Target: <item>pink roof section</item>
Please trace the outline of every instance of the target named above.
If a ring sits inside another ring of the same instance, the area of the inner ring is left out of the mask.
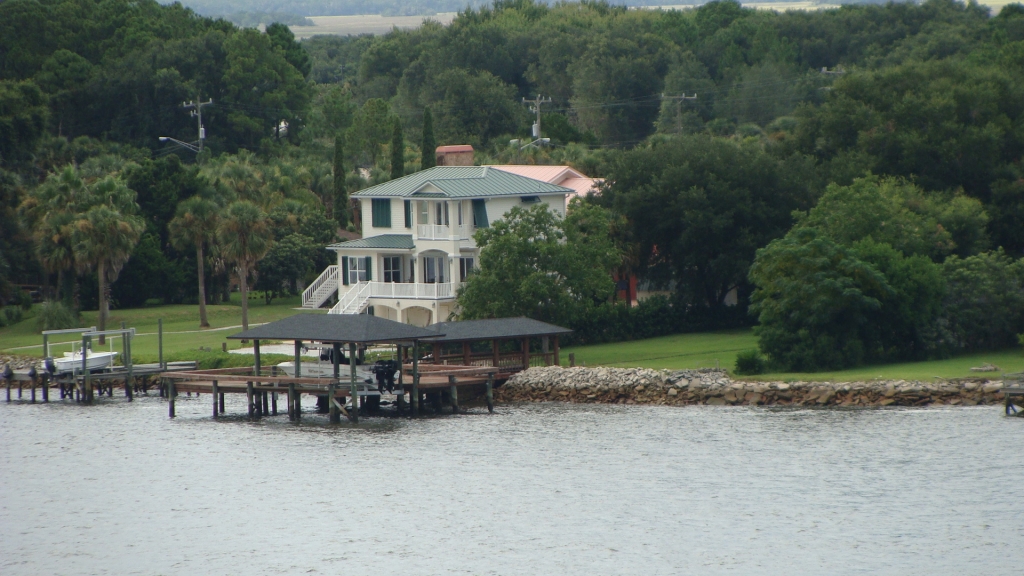
[[[569,166],[531,165],[494,165],[490,167],[518,175],[565,187],[574,190],[566,198],[567,205],[572,198],[580,195],[585,196],[595,192],[602,180],[587,177]]]
[[[438,146],[435,153],[444,153],[467,152],[473,152],[474,150],[471,145],[448,145],[444,146]]]

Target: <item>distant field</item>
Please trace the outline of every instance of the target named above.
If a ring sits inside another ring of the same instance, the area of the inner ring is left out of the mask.
[[[575,353],[577,365],[625,367],[644,367],[660,369],[685,369],[717,366],[732,370],[738,351],[756,348],[756,339],[751,330],[676,335],[637,341],[566,348],[561,353],[561,363],[568,366],[568,353]],[[1024,372],[1024,353],[1019,349],[972,354],[944,360],[863,367],[851,370],[816,373],[793,373],[769,374],[744,378],[764,380],[818,380],[851,381],[881,379],[929,380],[935,378],[951,378],[986,375],[971,372],[969,368],[987,363],[997,365],[1004,372]]]
[[[297,39],[302,39],[317,35],[341,35],[384,34],[395,28],[406,29],[419,27],[426,20],[434,20],[445,25],[449,24],[455,17],[457,13],[441,13],[430,16],[406,16],[392,17],[377,15],[339,16],[318,16],[308,18],[315,24],[311,26],[291,26],[290,28]]]
[[[456,16],[455,11],[427,16],[392,16],[370,15],[336,16],[314,16],[307,18],[313,22],[314,26],[290,26],[292,31],[297,39],[303,39],[318,35],[336,35],[385,34],[394,28],[405,29],[417,28],[426,20],[434,20],[447,26]],[[747,2],[742,3],[744,7],[768,10],[784,11],[789,10],[818,10],[838,8],[838,4],[823,3],[806,0],[805,1]],[[679,5],[643,6],[638,9],[663,10],[679,10],[696,8],[697,4],[681,4]],[[978,3],[992,8],[992,13],[996,15],[1003,6],[1016,2],[1009,0],[984,0]]]

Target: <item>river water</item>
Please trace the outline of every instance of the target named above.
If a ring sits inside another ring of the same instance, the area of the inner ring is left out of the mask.
[[[357,426],[328,426],[324,417],[308,414],[299,426],[280,416],[253,423],[237,417],[209,418],[209,395],[199,400],[180,397],[177,420],[169,420],[160,398],[101,400],[97,406],[0,404],[0,575],[74,574],[481,574],[520,575],[801,574],[985,575],[1020,574],[1024,548],[1023,420],[1002,417],[1001,407],[843,410],[739,407],[663,407],[543,404],[500,406],[494,416],[477,407],[471,414],[420,419],[365,419]],[[243,397],[229,395],[228,414],[244,412]]]

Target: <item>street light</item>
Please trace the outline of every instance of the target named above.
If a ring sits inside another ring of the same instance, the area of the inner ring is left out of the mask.
[[[189,143],[181,141],[171,137],[161,136],[157,139],[162,142],[165,142],[169,141],[196,153],[198,153],[201,151],[196,143]]]

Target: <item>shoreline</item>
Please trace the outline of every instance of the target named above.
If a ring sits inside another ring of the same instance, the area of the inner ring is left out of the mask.
[[[497,401],[561,401],[577,403],[674,405],[853,406],[904,406],[959,405],[966,406],[1000,404],[1005,400],[1001,390],[1006,386],[1002,380],[982,377],[929,381],[886,380],[847,382],[802,381],[794,382],[768,382],[733,380],[724,370],[706,369],[676,371],[645,369],[562,367],[552,366],[533,368],[516,374],[494,392]]]

